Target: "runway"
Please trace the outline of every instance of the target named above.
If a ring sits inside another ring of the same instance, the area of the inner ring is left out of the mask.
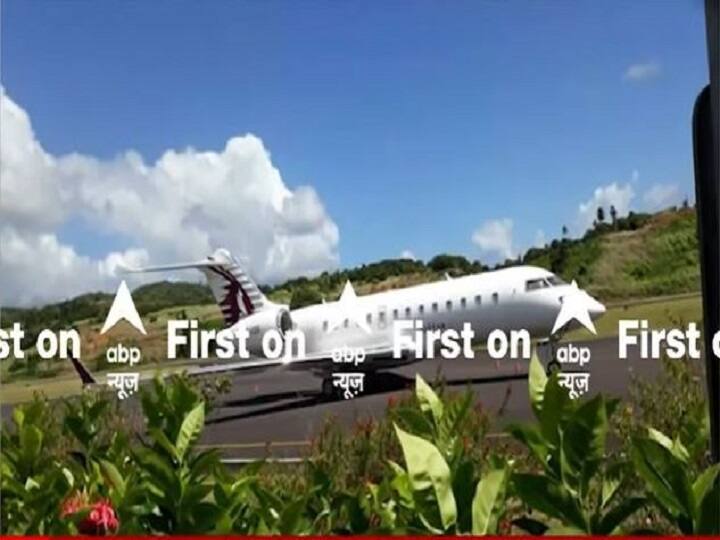
[[[357,418],[380,417],[384,414],[390,396],[399,397],[412,391],[415,373],[419,373],[429,382],[436,380],[437,375],[442,374],[450,388],[461,390],[470,385],[478,401],[497,418],[493,429],[501,433],[502,426],[510,421],[531,419],[527,386],[527,361],[494,361],[484,353],[477,353],[475,360],[428,360],[382,374],[379,384],[351,400],[325,400],[320,393],[320,380],[306,373],[276,370],[258,373],[240,373],[234,376],[230,393],[224,395],[208,419],[201,443],[221,448],[225,456],[238,458],[271,457],[290,457],[301,455],[308,443],[318,432],[327,417],[334,416],[343,426],[351,427]],[[582,369],[591,373],[589,384],[591,395],[600,391],[618,397],[626,395],[632,375],[650,379],[659,371],[660,363],[654,360],[642,360],[635,356],[625,360],[618,360],[616,337],[582,343],[591,349],[591,361]]]
[[[485,352],[478,352],[475,359],[446,360],[431,359],[380,374],[378,384],[366,386],[365,393],[351,400],[323,398],[320,391],[321,380],[308,373],[278,369],[261,372],[242,372],[232,376],[231,392],[222,395],[207,420],[200,444],[219,448],[224,456],[230,458],[292,458],[302,455],[327,418],[332,416],[345,427],[350,428],[358,418],[383,417],[390,397],[399,398],[412,392],[416,372],[432,383],[442,374],[449,389],[461,391],[469,385],[478,401],[495,419],[492,430],[496,435],[503,433],[503,426],[511,421],[530,420],[532,415],[529,405],[527,382],[528,361],[494,361]],[[660,361],[642,360],[636,354],[627,360],[618,359],[617,338],[574,343],[591,349],[591,361],[583,368],[572,368],[590,372],[589,393],[594,394],[601,391],[610,396],[621,397],[627,395],[632,375],[649,381],[660,372]],[[13,406],[2,405],[2,421],[9,421]],[[128,402],[129,411],[138,412],[138,401],[133,399]]]

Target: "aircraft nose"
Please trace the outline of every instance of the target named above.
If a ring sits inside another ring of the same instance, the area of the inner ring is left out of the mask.
[[[590,315],[593,319],[597,318],[603,315],[606,311],[606,307],[602,303],[595,299],[591,298],[590,306],[588,311]]]

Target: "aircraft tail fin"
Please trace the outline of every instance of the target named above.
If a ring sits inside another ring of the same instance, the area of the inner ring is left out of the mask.
[[[222,312],[227,326],[232,326],[243,318],[261,310],[272,304],[265,296],[257,285],[248,275],[237,260],[225,249],[219,249],[202,261],[132,269],[127,269],[128,272],[153,272],[194,268],[202,272],[205,276],[216,300]]]

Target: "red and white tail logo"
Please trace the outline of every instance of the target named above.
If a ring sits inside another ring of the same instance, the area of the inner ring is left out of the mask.
[[[161,272],[194,268],[204,273],[216,300],[223,314],[226,325],[231,326],[243,318],[263,309],[270,304],[259,288],[249,277],[229,251],[225,249],[217,249],[212,255],[201,261],[131,269],[127,267],[126,271],[131,273],[154,272]]]
[[[239,264],[230,254],[227,250],[220,249],[208,258],[209,265],[200,268],[206,276],[210,287],[223,313],[226,323],[229,327],[242,319],[260,310],[267,305],[268,301],[258,287],[249,277]]]

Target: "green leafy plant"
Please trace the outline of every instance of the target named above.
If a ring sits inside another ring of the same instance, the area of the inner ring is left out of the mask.
[[[690,454],[690,466],[696,471],[704,469],[709,463],[709,452],[710,422],[708,406],[705,394],[705,380],[701,363],[690,358],[672,359],[665,356],[660,361],[660,370],[655,377],[648,379],[632,376],[629,385],[629,396],[613,420],[613,432],[622,440],[623,450],[629,454],[635,439],[646,435],[648,425],[662,432],[676,434]],[[673,326],[684,327],[686,323],[681,320],[673,321]]]
[[[36,397],[31,403],[16,407],[13,412],[14,430],[3,426],[1,443],[2,457],[0,465],[1,499],[0,514],[3,530],[17,534],[58,534],[74,532],[71,526],[60,519],[59,504],[74,484],[74,478],[70,470],[57,461],[51,446],[53,419],[46,401]]]
[[[468,393],[451,408],[446,408],[441,399],[418,374],[416,378],[415,394],[419,407],[419,414],[413,414],[406,410],[399,415],[407,424],[414,426],[417,434],[412,434],[396,425],[395,430],[402,449],[405,467],[391,462],[394,476],[390,484],[397,496],[395,505],[385,504],[385,512],[397,510],[406,523],[409,532],[496,534],[507,509],[505,495],[510,474],[507,466],[494,461],[482,479],[476,462],[468,458],[465,446],[458,436],[459,429],[472,405],[472,394]]]
[[[650,428],[645,436],[636,438],[633,444],[632,459],[638,473],[645,482],[652,501],[665,517],[675,524],[683,534],[704,534],[708,535],[720,533],[720,485],[717,481],[720,465],[716,464],[695,475],[690,465],[691,455],[687,448],[677,436],[674,440],[660,432]]]
[[[140,519],[140,526],[150,532],[178,533],[189,532],[199,533],[213,531],[220,510],[211,496],[214,476],[219,463],[217,454],[213,451],[195,452],[194,446],[203,428],[205,419],[205,405],[200,393],[193,389],[185,378],[176,378],[170,383],[154,380],[153,391],[143,391],[142,400],[143,411],[147,420],[148,439],[133,450],[137,479],[142,488],[142,493],[133,494],[134,508]]]
[[[529,425],[511,425],[509,432],[528,449],[540,465],[540,473],[513,473],[512,485],[517,496],[530,507],[550,519],[547,523],[527,516],[515,521],[516,525],[532,533],[549,532],[568,532],[598,534],[611,534],[619,531],[624,521],[646,503],[643,497],[620,497],[623,463],[610,465],[606,457],[606,441],[608,429],[608,419],[616,408],[617,400],[606,400],[601,394],[588,401],[575,401],[570,398],[566,389],[559,385],[557,373],[548,378],[540,362],[534,357],[530,362],[529,379],[530,404],[538,423]]]

